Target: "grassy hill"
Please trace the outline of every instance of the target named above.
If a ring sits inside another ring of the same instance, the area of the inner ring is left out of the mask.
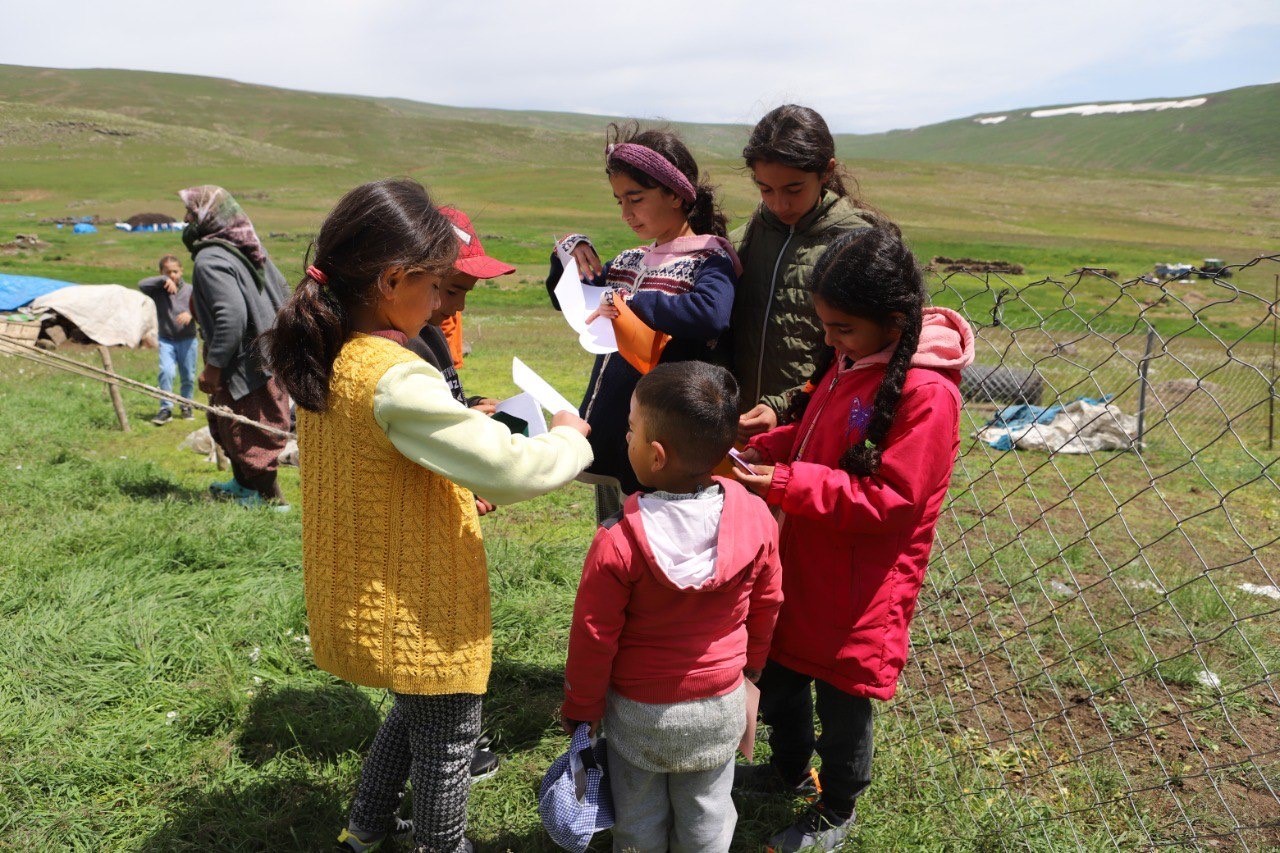
[[[1280,173],[1280,145],[1274,131],[1280,124],[1280,83],[1241,88],[1208,95],[1203,105],[1189,108],[1117,114],[1032,117],[1031,113],[1045,108],[1022,109],[974,116],[915,129],[873,135],[840,137],[840,149],[843,156],[991,164],[999,163],[1108,170],[1275,176]],[[999,123],[981,124],[978,118],[1005,116]]]
[[[38,224],[43,217],[95,214],[109,221],[152,210],[181,215],[175,191],[197,183],[221,183],[240,197],[287,273],[297,272],[309,236],[338,195],[356,183],[395,173],[419,178],[441,199],[471,211],[491,250],[521,266],[520,282],[539,276],[551,237],[569,230],[588,231],[610,253],[630,245],[633,237],[620,221],[602,174],[601,154],[608,117],[446,107],[401,100],[301,92],[202,77],[115,70],[72,71],[0,65],[0,245],[17,233],[38,233],[54,247],[42,252],[0,253],[0,270],[89,282],[134,280],[175,238],[115,233],[77,238]],[[1061,275],[1082,265],[1103,266],[1136,276],[1156,262],[1217,256],[1238,262],[1280,246],[1280,178],[1232,165],[1224,157],[1191,161],[1140,138],[1139,125],[1226,114],[1238,102],[1240,120],[1258,121],[1276,95],[1274,86],[1214,95],[1203,108],[1142,115],[1024,119],[1013,114],[1000,126],[983,126],[967,120],[914,131],[840,139],[841,150],[867,199],[900,223],[923,259],[938,254],[1006,258],[1026,265],[1031,275]],[[680,124],[679,128],[720,190],[724,206],[736,223],[747,217],[759,201],[739,159],[746,126]],[[1097,142],[1094,155],[1080,136],[1091,128],[1130,128],[1127,166],[1118,143]],[[1116,160],[1108,170],[1082,166],[1061,152],[1073,152]],[[992,131],[1016,139],[1004,148],[1025,165],[999,163]],[[1164,172],[1143,171],[1138,151],[1160,148]],[[1063,129],[1030,144],[1036,128]],[[1221,174],[1182,174],[1217,163]],[[1250,134],[1242,131],[1229,144],[1242,151]],[[1255,165],[1275,162],[1257,154]]]
[[[0,101],[102,110],[161,124],[192,126],[392,167],[419,137],[386,138],[387,125],[412,129],[426,122],[456,134],[455,142],[466,143],[466,127],[479,134],[495,125],[525,130],[535,137],[584,136],[598,149],[608,117],[569,113],[448,107],[405,100],[293,91],[214,78],[109,69],[67,70],[0,65]],[[1280,121],[1280,84],[1267,84],[1208,94],[1204,106],[1185,109],[1115,115],[1031,117],[1040,106],[989,114],[1005,116],[999,124],[980,124],[974,116],[912,129],[865,135],[841,134],[837,141],[845,157],[995,164],[1004,163],[1076,169],[1266,175],[1280,175],[1280,147],[1273,134]],[[674,122],[691,144],[716,156],[732,158],[740,152],[747,126]]]

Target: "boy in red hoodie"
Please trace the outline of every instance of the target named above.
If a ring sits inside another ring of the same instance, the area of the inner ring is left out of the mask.
[[[587,557],[575,604],[569,647],[562,718],[567,732],[586,721],[595,731],[602,720],[608,735],[608,771],[616,815],[614,850],[728,851],[737,816],[731,797],[734,755],[746,723],[744,678],[757,679],[764,664],[782,596],[775,523],[767,507],[739,484],[710,474],[732,446],[737,434],[738,390],[731,373],[702,361],[660,365],[639,380],[631,400],[627,439],[629,460],[641,484],[653,491],[628,497],[621,513],[602,523]]]
[[[822,760],[821,798],[804,816],[768,840],[770,851],[836,850],[853,829],[855,800],[871,781],[873,699],[891,699],[907,656],[909,631],[958,447],[959,374],[973,359],[973,334],[964,319],[950,309],[927,307],[921,272],[895,226],[883,225],[852,231],[836,239],[814,266],[813,303],[826,335],[813,378],[784,415],[789,423],[753,438],[742,455],[757,473],[738,477],[783,513],[780,541],[785,598],[760,686],[762,716],[771,729],[771,763],[740,768],[735,786],[746,791],[812,792],[810,761],[815,748]],[[813,688],[822,736],[815,735]]]

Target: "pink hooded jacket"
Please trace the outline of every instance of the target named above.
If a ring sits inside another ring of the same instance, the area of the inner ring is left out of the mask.
[[[638,494],[628,497],[618,522],[600,527],[587,556],[574,607],[565,677],[564,718],[593,722],[604,717],[606,692],[611,688],[632,701],[665,704],[724,695],[741,685],[744,668],[762,669],[769,651],[769,640],[781,600],[776,523],[767,508],[738,482],[716,477],[725,494],[719,522],[714,573],[696,588],[681,588],[661,569],[642,520]]]
[[[880,468],[873,476],[855,477],[839,468],[839,459],[848,447],[861,443],[892,347],[847,366],[836,363],[817,385],[802,419],[755,437],[749,444],[776,468],[765,501],[785,512],[780,533],[784,599],[769,656],[786,667],[819,678],[850,694],[884,700],[892,698],[907,655],[908,631],[931,551],[935,525],[946,494],[958,447],[959,372],[974,359],[974,338],[966,321],[950,308],[926,308],[920,344],[908,372],[895,418],[883,444]]]

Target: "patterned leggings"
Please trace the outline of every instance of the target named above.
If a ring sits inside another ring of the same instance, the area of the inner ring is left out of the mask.
[[[480,732],[481,696],[472,694],[426,695],[393,694],[395,704],[376,735],[362,768],[361,777],[349,818],[353,827],[361,832],[382,834],[390,831],[407,780],[411,779],[413,791],[414,842],[421,853],[453,853],[465,849],[464,834],[470,782],[470,760]]]

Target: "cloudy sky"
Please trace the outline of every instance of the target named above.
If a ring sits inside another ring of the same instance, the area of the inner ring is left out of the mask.
[[[871,132],[1026,106],[1190,95],[1280,80],[1280,3],[1275,0],[1001,0],[868,2],[864,0],[684,0],[523,2],[416,0],[230,0],[208,3],[61,0],[56,5],[0,0],[0,63],[68,68],[109,67],[198,74],[305,90],[399,97],[449,105],[554,110],[698,121],[751,123],[769,108],[788,100],[817,107],[838,132]]]

